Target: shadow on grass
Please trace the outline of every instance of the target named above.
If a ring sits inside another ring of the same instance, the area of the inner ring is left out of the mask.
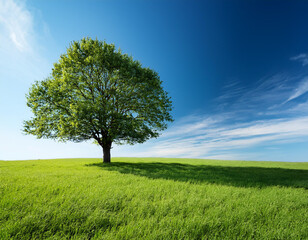
[[[148,163],[135,163],[118,162],[114,163],[106,164],[101,163],[97,163],[86,165],[91,166],[99,167],[105,170],[119,172],[123,174],[133,174],[133,175],[146,177],[152,179],[164,179],[195,183],[211,183],[241,187],[258,187],[260,188],[270,186],[284,186],[308,189],[308,170],[301,170],[277,168],[245,167],[208,166],[206,165],[195,165],[172,163],[162,163],[158,162]]]

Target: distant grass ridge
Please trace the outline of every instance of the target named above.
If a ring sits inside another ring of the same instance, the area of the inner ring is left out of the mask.
[[[0,239],[308,239],[308,163],[264,162],[224,161],[192,159],[134,158],[113,158],[113,163],[106,165],[98,159],[70,159],[0,162]]]

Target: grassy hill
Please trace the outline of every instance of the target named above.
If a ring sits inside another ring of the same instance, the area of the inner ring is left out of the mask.
[[[308,163],[257,162],[181,159],[144,158],[113,158],[110,165],[102,164],[100,159],[70,159],[0,162],[0,239],[148,239],[308,239]]]

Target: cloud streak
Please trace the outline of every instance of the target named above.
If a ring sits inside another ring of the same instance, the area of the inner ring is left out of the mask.
[[[303,53],[301,54],[300,54],[296,56],[290,58],[290,60],[301,62],[303,66],[304,66],[308,65],[308,55],[304,53]]]
[[[299,97],[307,92],[308,92],[308,77],[307,77],[303,79],[299,85],[298,88],[296,88],[292,94],[288,99],[287,102]]]
[[[40,26],[43,25],[47,27],[43,20],[39,17],[35,19],[34,9],[31,13],[23,1],[5,0],[0,0],[0,65],[1,69],[0,76],[3,82],[6,81],[5,85],[9,85],[8,81],[13,82],[19,81],[23,83],[32,82],[35,80],[41,79],[47,75],[47,69],[50,69],[50,64],[42,53],[44,49],[43,45],[41,43],[45,41],[38,41],[38,39],[45,40],[46,37]]]
[[[3,35],[9,36],[9,39],[13,45],[18,51],[23,52],[31,52],[32,50],[31,42],[33,41],[32,37],[34,32],[33,29],[33,21],[32,16],[28,10],[21,4],[17,4],[12,0],[0,0],[0,23],[2,27],[4,34]],[[2,42],[6,40],[3,36],[1,39]]]
[[[164,157],[201,157],[205,158],[211,155],[215,155],[224,153],[224,156],[229,156],[225,153],[231,150],[239,149],[243,149],[258,145],[267,144],[273,145],[278,144],[281,140],[288,141],[292,141],[295,139],[300,142],[302,137],[308,137],[308,117],[300,117],[302,118],[290,119],[283,119],[263,121],[253,121],[248,123],[236,124],[225,124],[222,122],[208,125],[207,127],[192,131],[184,135],[180,133],[180,127],[177,127],[176,132],[179,134],[174,134],[174,130],[172,129],[157,143],[152,146],[150,151],[141,154],[142,155]],[[195,125],[196,123],[192,121],[191,125]],[[183,130],[187,129],[183,126]],[[173,135],[173,137],[168,136]]]
[[[221,106],[220,111],[210,115],[195,115],[187,116],[173,125],[158,139],[145,144],[143,150],[130,155],[145,157],[176,157],[199,158],[242,159],[249,159],[258,160],[261,154],[255,149],[259,147],[264,148],[281,149],[284,144],[307,141],[308,137],[308,118],[305,106],[308,106],[308,100],[299,101],[295,101],[297,97],[304,94],[308,77],[291,77],[284,74],[279,74],[262,80],[250,89],[239,88],[238,84],[229,84],[226,94],[219,97],[215,103]],[[292,103],[286,103],[292,96],[294,100]],[[294,88],[295,81],[298,87]]]

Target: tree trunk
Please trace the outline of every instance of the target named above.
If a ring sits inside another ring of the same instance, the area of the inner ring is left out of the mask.
[[[110,163],[111,161],[111,153],[110,155],[111,145],[112,143],[111,142],[106,144],[103,146],[103,162],[106,163]]]

